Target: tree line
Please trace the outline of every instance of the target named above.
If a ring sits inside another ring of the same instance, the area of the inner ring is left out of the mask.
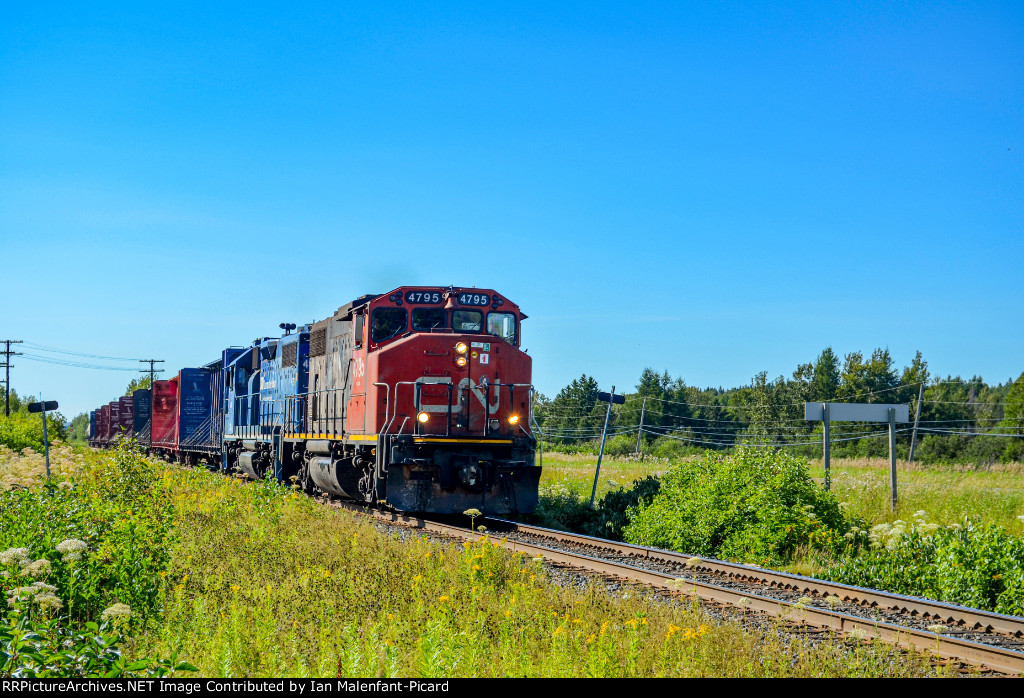
[[[644,369],[634,391],[625,395],[625,404],[613,405],[606,451],[617,454],[640,453],[669,457],[710,450],[729,449],[745,442],[821,456],[822,423],[804,421],[804,402],[853,402],[909,404],[913,420],[922,384],[920,422],[914,458],[922,462],[989,462],[1024,459],[1024,375],[1004,383],[988,384],[979,376],[932,376],[920,351],[907,366],[897,368],[888,349],[877,348],[867,357],[860,352],[847,353],[842,359],[828,346],[810,363],[799,364],[789,377],[768,378],[766,371],[756,374],[749,385],[731,388],[697,388],[666,372]],[[536,393],[533,413],[546,447],[561,450],[593,451],[598,444],[608,404],[597,400],[599,385],[595,378],[584,374],[563,388],[553,399]],[[832,423],[833,455],[852,457],[881,457],[889,453],[885,424]],[[901,425],[896,444],[901,458],[909,456],[911,425]]]

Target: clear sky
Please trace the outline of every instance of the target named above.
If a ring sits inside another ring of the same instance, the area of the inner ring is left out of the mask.
[[[1024,371],[1024,3],[717,3],[583,3],[134,3],[12,3],[0,24],[0,337],[105,356],[166,359],[169,370],[209,362],[223,347],[278,333],[277,323],[317,321],[356,296],[409,284],[490,286],[518,302],[530,317],[523,326],[539,389],[550,395],[585,371],[606,388],[632,389],[645,365],[703,387],[745,385],[757,371],[786,375],[830,344],[839,354],[887,346],[901,366],[920,348],[935,374],[979,374],[994,383]],[[12,387],[59,400],[68,418],[120,395],[132,374],[47,365],[16,358]]]

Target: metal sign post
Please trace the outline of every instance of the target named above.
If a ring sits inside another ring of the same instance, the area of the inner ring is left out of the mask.
[[[897,422],[904,423],[909,422],[909,406],[896,404],[854,403],[816,403],[805,403],[805,421],[822,421],[824,426],[823,432],[823,455],[825,475],[825,490],[830,488],[830,421],[848,421],[889,423],[890,472],[891,506],[894,511],[897,503],[897,491],[895,426]]]
[[[598,480],[606,439],[612,404],[623,404],[625,400],[624,396],[620,396],[615,395],[615,386],[612,386],[611,393],[598,392],[598,400],[608,402],[608,408],[606,414],[597,464],[596,468],[591,500],[590,507],[593,508],[596,496],[596,491]]]
[[[46,411],[54,411],[58,409],[58,401],[41,401],[34,403],[30,403],[27,410],[31,413],[41,412],[43,423],[43,433],[47,480],[50,480],[50,464],[48,448],[48,441],[46,415]]]

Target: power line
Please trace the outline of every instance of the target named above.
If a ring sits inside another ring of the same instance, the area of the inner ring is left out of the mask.
[[[136,371],[136,367],[126,367],[110,366],[62,359],[29,353],[25,353],[24,356],[26,360],[47,364],[96,370],[127,371]]]
[[[87,358],[91,358],[120,361],[136,361],[136,358],[116,357],[92,354],[61,349],[29,342],[25,344],[26,348],[30,348],[48,353],[55,353]]]

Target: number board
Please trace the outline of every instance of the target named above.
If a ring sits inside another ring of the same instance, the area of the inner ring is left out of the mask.
[[[442,292],[407,291],[405,294],[405,301],[408,303],[433,304],[440,304],[443,300]]]
[[[458,294],[457,299],[458,303],[462,305],[477,306],[485,306],[490,304],[490,298],[488,294],[472,293],[465,292]]]

